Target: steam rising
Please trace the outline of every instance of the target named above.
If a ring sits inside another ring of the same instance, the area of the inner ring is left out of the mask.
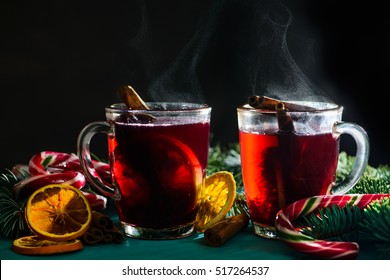
[[[246,71],[246,75],[252,87],[252,95],[264,95],[285,100],[318,100],[324,97],[322,92],[312,84],[296,63],[289,50],[286,39],[287,31],[292,19],[292,15],[286,7],[274,1],[268,2],[273,5],[262,5],[268,1],[256,1],[256,11],[260,11],[253,16],[253,33],[248,34],[249,42],[257,48],[247,51],[243,48],[239,48],[240,60],[244,62],[249,67],[243,67]],[[245,38],[239,41],[244,42]]]
[[[154,100],[161,101],[172,101],[195,102],[203,103],[207,102],[202,90],[201,84],[197,75],[197,70],[199,63],[207,49],[212,44],[216,36],[216,29],[218,22],[218,17],[221,12],[224,1],[216,1],[214,6],[212,6],[210,12],[205,16],[205,20],[201,21],[197,30],[193,37],[185,46],[178,56],[177,60],[173,62],[164,73],[154,79],[150,87],[150,94]]]
[[[242,97],[253,95],[263,95],[286,100],[324,100],[324,94],[317,88],[313,84],[301,70],[290,53],[286,38],[287,32],[292,19],[290,11],[279,2],[272,0],[219,0],[213,2],[198,23],[198,27],[191,38],[181,49],[176,56],[172,58],[164,68],[156,67],[162,59],[158,54],[153,56],[152,47],[147,44],[148,39],[157,34],[150,34],[152,30],[149,25],[148,8],[144,1],[138,1],[142,8],[142,20],[136,36],[132,38],[130,45],[137,54],[149,79],[147,93],[153,101],[213,102],[209,95],[222,95],[222,93],[213,92],[207,93],[207,86],[202,83],[199,76],[200,66],[205,60],[210,59],[207,55],[210,49],[217,48],[216,53],[224,51],[227,55],[226,60],[232,61],[228,66],[235,69],[230,70],[236,82],[226,81],[226,83],[233,83],[232,90],[229,94],[238,94]],[[223,43],[217,43],[222,39]],[[214,73],[217,77],[220,73]],[[224,48],[230,49],[225,52]]]

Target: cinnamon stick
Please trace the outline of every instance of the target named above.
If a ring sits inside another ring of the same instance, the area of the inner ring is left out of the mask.
[[[101,242],[109,243],[110,242],[120,243],[125,239],[122,233],[109,217],[101,212],[93,211],[92,214],[92,225],[82,237],[84,242],[90,245],[95,244]]]
[[[249,220],[248,216],[243,213],[238,215],[229,217],[223,220],[211,227],[205,231],[204,236],[207,241],[209,245],[216,247],[223,245],[223,244],[237,233],[248,226]]]
[[[285,106],[285,102],[278,102],[275,107],[276,111],[277,122],[278,122],[279,133],[286,134],[293,133],[295,130],[293,120],[288,110]],[[283,168],[282,163],[277,159],[274,163],[274,167],[277,189],[278,205],[280,209],[286,205],[285,188],[284,180],[283,175]],[[285,137],[279,137],[279,148],[282,149],[289,146]]]
[[[249,105],[257,109],[269,110],[272,111],[276,110],[276,107],[279,102],[283,102],[286,109],[290,111],[313,111],[317,109],[315,108],[310,106],[302,105],[290,102],[283,101],[269,97],[256,95],[254,95],[249,97],[248,101]]]
[[[283,170],[282,163],[277,159],[275,160],[273,160],[273,165],[276,183],[277,194],[278,204],[278,208],[281,209],[285,206],[286,206],[285,183],[284,185]]]
[[[117,91],[126,106],[129,110],[149,110],[149,108],[146,104],[134,89],[134,88],[128,85],[118,87]],[[149,114],[143,113],[128,113],[127,117],[127,121],[133,123],[149,123],[153,122],[157,119]]]
[[[92,226],[83,234],[82,238],[85,243],[90,245],[98,243],[103,240],[104,234],[102,230],[96,227]]]
[[[109,217],[105,215],[100,212],[94,211],[92,215],[93,225],[94,225],[103,230],[107,232],[112,231],[114,227],[114,225],[113,221]]]
[[[285,107],[285,103],[283,102],[278,102],[275,107],[276,111],[276,115],[278,123],[279,131],[280,132],[292,132],[295,130],[294,127],[293,121],[290,114],[289,113],[288,109]]]
[[[114,240],[112,234],[108,233],[106,233],[103,238],[103,241],[106,243],[114,242],[112,241]]]
[[[128,85],[126,85],[118,88],[118,92],[126,106],[130,109],[135,110],[149,110],[149,108],[134,89],[134,88]]]

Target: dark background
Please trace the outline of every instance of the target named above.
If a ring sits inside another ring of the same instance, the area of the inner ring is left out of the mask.
[[[261,73],[269,73],[274,65],[264,47],[264,42],[271,38],[260,19],[275,7],[280,11],[280,5],[274,5],[274,1],[236,0],[163,1],[151,0],[130,0],[126,1],[80,1],[74,4],[64,1],[43,2],[39,1],[2,1],[0,5],[0,67],[1,99],[0,121],[1,125],[0,168],[9,168],[18,163],[27,163],[32,155],[43,150],[75,152],[78,132],[89,122],[104,119],[104,106],[120,101],[114,90],[118,85],[131,84],[146,101],[173,99],[206,102],[213,107],[212,125],[213,143],[227,144],[238,141],[235,107],[246,102],[249,95],[260,93],[250,77],[255,72],[262,78]],[[329,98],[345,107],[344,120],[357,123],[364,127],[369,135],[371,147],[369,164],[390,164],[388,141],[388,122],[390,42],[389,10],[383,1],[309,1],[282,1],[292,17],[286,36],[291,56],[309,80],[327,93]],[[341,148],[353,154],[353,143],[347,138]],[[289,73],[283,73],[282,78],[289,78]],[[105,139],[95,139],[103,145]]]

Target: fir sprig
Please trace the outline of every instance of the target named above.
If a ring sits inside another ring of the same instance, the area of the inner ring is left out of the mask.
[[[356,184],[355,186],[348,191],[348,194],[363,194],[386,193],[390,193],[390,166],[386,165],[381,165],[376,168],[368,165],[363,175]],[[352,167],[354,161],[354,157],[348,155],[344,152],[340,152],[337,174],[337,181],[344,179],[350,171]]]
[[[12,195],[12,190],[14,185],[20,180],[10,170],[6,170],[6,172],[0,175],[0,234],[7,238],[15,238],[29,231],[24,217],[24,212],[23,212],[26,201],[19,201],[14,199]]]
[[[342,208],[338,207],[325,208],[309,215],[296,223],[302,228],[303,233],[318,239],[334,240],[354,242],[361,244],[368,244],[375,245],[369,247],[378,249],[378,252],[388,256],[390,253],[390,198],[385,198],[378,201],[374,201],[363,209],[356,207],[346,207]],[[380,165],[376,168],[371,166],[367,166],[366,170],[355,186],[348,191],[348,194],[361,194],[390,193],[390,167],[387,165]],[[347,176],[351,169],[354,161],[354,157],[348,155],[344,152],[340,153],[337,175],[337,181],[341,180]]]
[[[335,241],[338,240],[348,241],[350,242],[354,240],[353,235],[355,235],[356,229],[363,215],[362,211],[357,206],[347,207],[344,208],[337,205],[333,205],[328,208],[321,208],[307,216],[302,217],[295,222],[296,226],[300,227],[302,233],[316,239],[323,239]]]
[[[237,187],[238,192],[242,192],[243,185],[241,171],[241,165],[239,145],[240,144],[237,143],[226,146],[217,145],[210,147],[209,152],[209,156],[207,170],[207,175],[209,175],[222,170],[228,171],[232,173],[235,179]]]
[[[386,198],[372,202],[364,208],[360,210],[358,206],[342,207],[334,205],[332,207],[320,209],[296,221],[295,225],[301,228],[301,232],[316,239],[338,241],[356,242],[360,244],[371,244],[370,248],[374,248],[385,257],[390,254],[390,198]]]
[[[386,198],[379,201],[375,201],[369,204],[363,211],[363,218],[360,222],[358,228],[359,233],[360,231],[360,239],[365,242],[373,243],[378,251],[386,255],[390,255],[390,198]]]

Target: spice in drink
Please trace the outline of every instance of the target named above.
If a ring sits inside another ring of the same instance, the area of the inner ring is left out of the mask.
[[[253,108],[272,111],[275,111],[278,104],[278,103],[283,102],[286,109],[290,111],[294,111],[298,112],[305,111],[312,111],[316,110],[316,108],[309,106],[294,103],[280,100],[265,96],[254,95],[249,97],[248,101],[249,105],[253,107]]]

